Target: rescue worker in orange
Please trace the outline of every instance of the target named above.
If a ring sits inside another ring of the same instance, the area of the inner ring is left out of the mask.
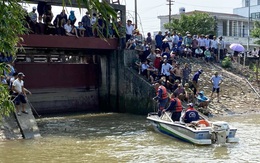
[[[164,110],[164,112],[170,111],[172,113],[171,118],[174,121],[180,121],[181,114],[182,110],[182,104],[180,99],[179,99],[177,94],[175,93],[173,93],[171,94],[170,103],[167,109]]]
[[[158,116],[161,116],[161,112],[164,110],[166,105],[168,101],[168,96],[167,89],[161,84],[161,80],[159,83],[155,83],[155,85],[154,85],[157,92],[157,96],[152,99],[156,100],[159,104],[158,113]]]
[[[194,109],[193,104],[194,103],[189,103],[188,106],[187,110],[186,110],[184,115],[182,116],[182,120],[186,123],[191,123],[193,121],[198,121],[200,118],[198,112]]]

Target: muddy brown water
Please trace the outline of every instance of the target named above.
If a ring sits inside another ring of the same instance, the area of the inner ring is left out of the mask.
[[[149,163],[154,162],[233,162],[260,162],[259,150],[260,142],[260,114],[242,115],[234,115],[230,116],[213,118],[212,120],[228,121],[234,127],[238,128],[237,135],[240,139],[240,143],[223,145],[197,146],[182,142],[177,140],[155,132],[144,116],[124,114],[108,113],[106,114],[67,115],[56,117],[46,117],[37,120],[42,135],[42,139],[32,140],[21,140],[0,142],[0,162],[7,163],[20,162],[32,163],[49,162],[53,163],[66,162],[70,163],[79,162],[101,163],[106,162],[110,163],[125,162],[135,163],[145,162]]]

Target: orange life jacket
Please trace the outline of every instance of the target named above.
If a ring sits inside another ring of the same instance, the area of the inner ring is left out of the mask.
[[[207,121],[203,119],[204,120],[200,120],[196,123],[200,125],[205,125],[205,127],[209,127],[210,125],[208,121],[207,123]]]
[[[167,90],[164,86],[160,85],[162,86],[159,86],[157,93],[157,95],[159,95],[159,91],[161,88],[162,92],[162,97],[160,98],[164,99],[168,98]]]
[[[175,98],[176,102],[176,112],[181,112],[182,111],[182,107],[181,100],[177,98]]]

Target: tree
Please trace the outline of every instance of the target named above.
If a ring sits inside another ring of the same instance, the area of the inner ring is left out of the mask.
[[[217,24],[215,18],[206,13],[196,12],[194,12],[194,13],[190,15],[182,14],[181,15],[179,19],[172,19],[172,21],[171,22],[164,25],[165,28],[170,30],[171,31],[176,31],[184,35],[186,31],[188,31],[192,34],[210,34],[215,35],[216,33],[216,28]]]
[[[24,22],[25,24],[25,16],[26,12],[25,11],[18,2],[21,2],[18,0],[14,0],[10,1],[2,0],[0,5],[0,51],[4,56],[11,55],[15,55],[17,50],[16,46],[20,39],[19,35],[25,34],[26,30]],[[0,87],[0,117],[4,115],[7,115],[14,110],[14,106],[11,100],[11,96],[9,94],[8,86],[6,85],[1,82]],[[2,72],[8,72],[4,63],[0,63],[0,70],[1,74],[0,75],[3,75]]]
[[[20,35],[26,34],[27,30],[25,27],[26,24],[25,17],[27,13],[19,3],[24,2],[21,0],[0,0],[0,51],[4,56],[11,55],[15,55],[17,51],[17,45],[22,39]],[[117,14],[111,6],[105,1],[101,2],[98,0],[77,0],[78,6],[80,8],[87,8],[90,12],[94,9],[103,15],[104,21],[108,24],[111,18],[115,19],[117,18]],[[0,80],[0,119],[3,115],[7,115],[13,111],[14,111],[14,106],[11,100],[11,96],[9,95],[8,86],[3,84]],[[5,67],[5,63],[0,63],[0,72],[9,71]],[[67,4],[71,4],[71,0],[62,0],[64,7]],[[96,28],[101,37],[104,35],[100,32],[97,24],[93,27]],[[114,28],[115,26],[114,22],[113,24]],[[108,25],[107,30],[108,32]]]
[[[259,21],[255,21],[254,26],[254,28],[251,32],[251,36],[255,38],[258,38],[259,40],[255,41],[256,44],[260,45],[260,26],[260,22]],[[260,58],[259,56],[258,63],[255,63],[256,80],[259,82],[258,77],[260,66],[259,68],[260,62]]]
[[[259,40],[258,39],[255,43],[259,45],[260,45],[260,23],[259,21],[255,21],[254,26],[254,28],[251,32],[251,36],[255,38],[258,38]]]

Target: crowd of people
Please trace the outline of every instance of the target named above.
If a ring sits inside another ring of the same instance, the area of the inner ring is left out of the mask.
[[[143,76],[154,85],[157,93],[157,96],[153,99],[159,101],[159,117],[162,112],[168,111],[172,112],[172,120],[175,121],[180,119],[180,114],[182,111],[182,102],[186,102],[190,107],[196,105],[204,109],[208,107],[210,100],[213,100],[213,93],[217,92],[217,100],[219,103],[220,97],[219,99],[220,86],[222,82],[222,78],[215,72],[211,79],[212,87],[212,93],[210,98],[205,95],[203,90],[199,89],[199,80],[200,76],[203,72],[202,68],[193,74],[192,75],[191,66],[187,63],[181,63],[179,58],[190,58],[194,57],[205,61],[206,62],[218,62],[218,53],[220,53],[220,60],[223,60],[226,55],[226,45],[222,37],[217,38],[211,35],[212,39],[207,35],[191,36],[190,32],[186,32],[186,36],[182,37],[180,33],[173,32],[172,34],[166,31],[164,36],[160,31],[156,36],[154,42],[149,33],[148,32],[147,38],[141,49],[137,48],[137,42],[132,48],[132,40],[136,35],[140,35],[138,30],[134,30],[132,26],[133,34],[132,36],[126,31],[127,44],[126,49],[134,49],[139,52],[133,62],[133,66],[137,70],[139,74]],[[168,98],[168,92],[172,93]],[[128,22],[127,26],[132,23]],[[168,102],[169,106],[167,107]]]
[[[29,29],[29,33],[34,34],[58,35],[66,36],[85,37],[105,37],[107,38],[118,37],[112,25],[112,22],[108,23],[104,20],[101,14],[97,13],[91,13],[87,11],[77,24],[75,24],[78,20],[75,14],[75,11],[71,10],[68,16],[63,8],[60,14],[54,16],[52,10],[52,6],[46,3],[47,2],[40,1],[37,6],[32,8],[32,11],[28,12],[26,19],[25,17],[26,22],[25,26]]]

